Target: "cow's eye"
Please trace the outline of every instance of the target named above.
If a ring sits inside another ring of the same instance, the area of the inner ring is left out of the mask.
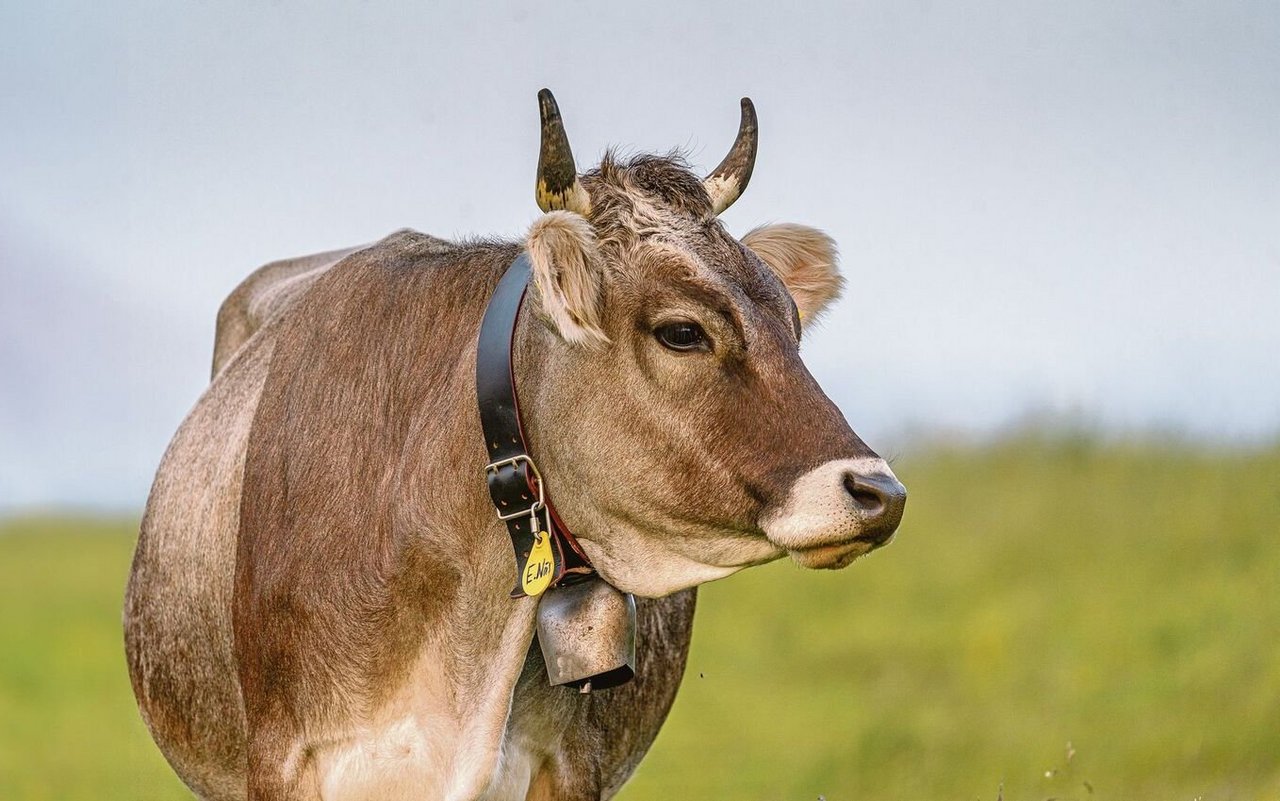
[[[705,333],[699,324],[689,322],[675,322],[661,325],[654,329],[654,335],[663,346],[676,351],[683,351],[704,350],[708,348],[708,341]]]

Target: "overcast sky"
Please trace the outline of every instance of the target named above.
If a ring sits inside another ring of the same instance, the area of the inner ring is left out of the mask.
[[[0,506],[70,503],[139,507],[165,444],[206,381],[215,308],[241,277],[268,260],[370,241],[404,225],[439,235],[521,234],[538,212],[532,200],[537,143],[536,90],[555,90],[581,167],[593,165],[606,146],[662,151],[681,146],[702,169],[717,163],[735,135],[739,96],[751,95],[760,114],[760,155],[750,189],[724,218],[736,234],[764,221],[798,221],[826,228],[841,245],[848,295],[804,345],[809,365],[865,440],[892,453],[910,428],[992,432],[1030,413],[1074,414],[1114,431],[1172,429],[1211,439],[1257,440],[1280,429],[1280,5],[1273,2],[867,3],[349,3],[0,3],[0,331]]]

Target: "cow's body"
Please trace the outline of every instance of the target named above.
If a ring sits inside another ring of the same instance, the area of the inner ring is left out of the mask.
[[[676,157],[611,158],[579,179],[551,96],[544,91],[538,198],[544,212],[521,241],[453,243],[405,230],[369,246],[269,264],[241,283],[219,311],[212,383],[177,433],[160,466],[146,511],[126,598],[126,647],[135,695],[154,738],[181,777],[205,801],[302,801],[398,798],[502,801],[610,798],[635,768],[671,707],[686,659],[697,585],[785,555],[810,568],[841,568],[888,540],[901,518],[906,493],[886,465],[853,432],[798,358],[801,329],[839,294],[834,244],[817,229],[779,223],[734,239],[716,218],[746,186],[755,152],[755,112],[745,99],[738,141],[712,176],[700,180]],[[572,531],[602,580],[638,598],[637,678],[622,687],[583,694],[549,684],[542,654],[533,645],[538,597],[509,597],[515,577],[511,540],[485,487],[486,444],[477,412],[475,365],[480,320],[502,274],[523,250],[533,276],[510,344],[527,453],[537,460],[555,519]]]
[[[416,410],[420,423],[449,430],[430,441],[475,443],[471,454],[424,453],[419,491],[431,494],[440,523],[423,522],[434,545],[400,543],[427,561],[433,548],[469,556],[475,575],[423,575],[400,590],[377,594],[382,606],[365,612],[398,617],[384,635],[400,644],[394,653],[348,666],[371,691],[367,696],[332,699],[308,722],[309,742],[291,744],[299,774],[326,798],[371,797],[470,798],[594,798],[611,796],[635,767],[666,715],[683,671],[694,605],[694,590],[638,604],[639,675],[633,683],[608,692],[585,694],[548,685],[541,658],[531,646],[534,600],[497,605],[512,585],[510,547],[503,528],[462,523],[476,515],[494,518],[480,480],[483,456],[471,382],[476,330],[485,299],[515,247],[461,247],[406,230],[365,249],[270,265],[247,279],[225,304],[219,319],[247,319],[252,324],[219,330],[213,382],[175,437],[166,455],[144,519],[126,611],[130,666],[144,718],[176,771],[205,799],[245,799],[247,756],[245,711],[237,672],[232,616],[241,485],[250,433],[277,347],[316,335],[355,286],[373,281],[367,292],[397,294],[444,328],[461,319],[475,322],[446,336],[421,338],[418,352],[402,354],[427,394]],[[394,531],[371,532],[358,526],[324,531],[372,554],[372,541],[396,539]],[[398,319],[390,308],[382,319],[359,314],[364,336]],[[476,285],[449,291],[463,273]],[[312,551],[323,562],[334,558],[334,550]],[[296,355],[315,359],[315,347]],[[356,590],[351,603],[369,599]],[[409,526],[400,536],[422,533]]]

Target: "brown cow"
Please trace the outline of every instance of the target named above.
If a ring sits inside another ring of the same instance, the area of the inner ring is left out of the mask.
[[[596,169],[577,177],[550,93],[544,93],[539,202],[545,213],[520,241],[451,242],[404,230],[373,245],[265,266],[237,288],[220,310],[213,381],[177,433],[162,462],[147,506],[125,603],[126,644],[134,692],[153,736],[178,774],[203,799],[599,799],[611,797],[635,769],[668,712],[685,667],[696,585],[787,555],[808,568],[841,568],[888,539],[900,521],[906,493],[886,465],[858,439],[797,355],[801,329],[831,302],[840,288],[832,242],[819,231],[795,225],[762,226],[737,241],[716,219],[747,184],[755,152],[755,118],[747,100],[735,148],[709,179],[698,179],[679,158],[647,156],[621,161],[608,154]],[[523,249],[535,275],[511,346],[525,432],[559,514],[605,581],[639,596],[637,677],[629,685],[587,694],[549,685],[543,659],[533,642],[537,597],[512,598],[512,546],[486,491],[474,371],[478,327],[499,278]]]

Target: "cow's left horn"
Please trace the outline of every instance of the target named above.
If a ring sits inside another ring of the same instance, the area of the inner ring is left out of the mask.
[[[741,101],[741,120],[737,137],[728,155],[704,180],[703,184],[711,200],[714,214],[718,215],[732,205],[746,188],[752,174],[757,151],[758,137],[757,119],[754,107],[750,99],[745,97]]]
[[[545,88],[538,93],[541,121],[541,141],[536,188],[536,197],[539,207],[545,212],[563,209],[588,217],[591,207],[590,196],[579,180],[574,160],[556,101],[550,91]]]

